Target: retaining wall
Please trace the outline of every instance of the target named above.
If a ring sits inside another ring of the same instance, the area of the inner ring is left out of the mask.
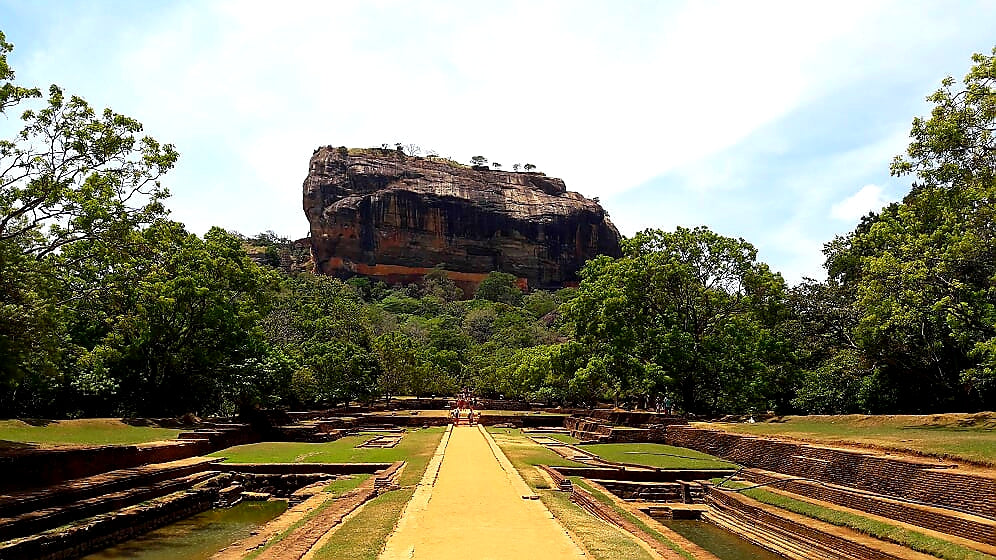
[[[980,518],[955,515],[942,509],[920,507],[886,499],[879,496],[851,492],[841,488],[830,487],[814,483],[787,480],[772,486],[798,495],[819,500],[949,534],[996,546],[996,522]],[[751,469],[740,472],[739,477],[762,485],[784,479]]]
[[[88,523],[72,526],[65,530],[45,532],[25,539],[0,545],[0,558],[7,560],[66,560],[78,558],[89,553],[137,536],[175,521],[210,509],[216,497],[216,491],[206,489],[185,492],[133,508],[97,517]]]
[[[14,490],[21,491],[32,488],[51,485],[66,480],[90,476],[112,470],[130,468],[150,463],[167,462],[201,455],[215,451],[214,447],[208,440],[174,440],[174,441],[135,445],[121,445],[75,448],[56,448],[24,450],[0,456],[0,490]]]
[[[394,463],[219,463],[211,465],[211,469],[224,472],[236,472],[256,474],[273,474],[277,475],[294,474],[312,474],[316,473],[333,475],[356,474],[373,474],[381,470],[391,467]]]
[[[734,473],[734,469],[662,469],[658,470],[650,469],[608,468],[578,467],[549,467],[565,477],[578,476],[590,479],[612,480],[646,482],[671,482],[699,480],[707,480],[724,477]]]
[[[748,527],[758,526],[781,533],[782,537],[790,540],[797,546],[811,547],[813,558],[824,558],[833,559],[846,557],[867,560],[902,560],[908,556],[898,556],[848,539],[819,529],[820,523],[815,521],[804,523],[797,522],[791,519],[773,514],[748,502],[739,496],[710,487],[707,491],[707,502],[710,506],[726,513]]]
[[[681,426],[667,426],[665,443],[704,452],[741,465],[865,490],[876,493],[962,511],[996,519],[996,479],[969,474],[925,462],[908,461],[881,455],[755,437]]]

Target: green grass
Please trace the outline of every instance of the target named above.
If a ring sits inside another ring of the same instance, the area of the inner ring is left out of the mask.
[[[523,478],[537,493],[542,501],[564,526],[569,529],[596,560],[620,560],[652,558],[650,554],[636,542],[635,537],[612,525],[597,519],[569,500],[569,494],[551,489],[546,477],[535,466],[542,464],[554,466],[574,466],[578,464],[566,460],[545,448],[533,442],[518,429],[492,429],[490,431],[501,448]],[[656,531],[647,531],[688,560],[695,560],[692,556]]]
[[[610,507],[619,514],[652,536],[657,540],[687,560],[697,560],[693,556],[656,529],[646,524],[642,520],[618,505],[613,498],[598,490],[579,477],[571,477],[573,483],[586,490],[594,496],[596,500]]]
[[[727,462],[710,455],[689,449],[653,443],[612,443],[608,444],[596,444],[580,446],[583,450],[597,455],[603,459],[614,462],[635,464],[666,469],[702,469],[735,468],[735,464]]]
[[[537,490],[541,500],[560,522],[571,531],[591,557],[597,560],[652,560],[653,556],[624,531],[593,516],[571,501],[569,493],[552,490]]]
[[[407,444],[407,465],[399,480],[402,489],[387,492],[371,500],[333,532],[330,538],[314,556],[316,560],[348,559],[367,560],[375,560],[400,517],[407,503],[414,491],[413,487],[423,476],[430,460],[442,436],[445,429],[440,428],[420,431],[406,436],[395,449]],[[427,434],[419,439],[411,439],[416,434]]]
[[[523,464],[531,467],[539,465],[581,467],[587,465],[563,458],[552,451],[535,443],[523,434],[522,429],[504,428],[488,428],[489,433],[493,435],[496,441],[514,465]]]
[[[409,488],[387,492],[371,500],[333,532],[329,540],[315,553],[314,560],[376,560],[383,546],[396,524],[414,490]]]
[[[215,457],[226,457],[226,462],[237,463],[307,463],[391,462],[402,460],[411,462],[428,461],[445,428],[436,427],[407,432],[398,445],[393,448],[382,449],[374,448],[359,448],[355,446],[377,436],[371,435],[357,435],[347,436],[333,442],[323,443],[267,442],[231,447],[209,455]],[[410,471],[410,463],[402,478]],[[417,482],[417,478],[411,483]]]
[[[114,444],[121,445],[173,439],[179,434],[181,430],[154,427],[134,426],[125,423],[118,419],[80,419],[42,422],[15,420],[0,420],[0,441],[54,445]]]
[[[957,544],[901,527],[852,513],[829,508],[762,489],[749,489],[742,491],[743,495],[761,502],[837,526],[849,528],[876,538],[906,547],[947,560],[996,560],[996,557]],[[736,482],[727,482],[725,486],[735,488],[748,488],[747,484]],[[717,483],[723,479],[713,479]]]
[[[956,414],[885,416],[848,415],[844,416],[789,416],[755,424],[697,423],[699,427],[719,429],[738,433],[784,437],[817,443],[832,444],[858,445],[911,452],[933,457],[962,460],[996,467],[996,413],[979,413],[975,414]]]
[[[421,479],[445,429],[440,427],[408,432],[399,444],[393,449],[358,449],[354,451],[379,452],[376,456],[383,457],[383,452],[394,452],[395,459],[380,458],[354,462],[384,462],[404,459],[407,463],[399,479],[402,489],[387,492],[371,500],[365,504],[334,531],[330,539],[317,553],[316,558],[327,558],[374,559],[379,555],[380,549],[396,523],[404,507],[414,490],[410,488]],[[331,504],[331,499],[269,541],[245,560],[250,560],[281,541],[315,515]],[[362,475],[347,479],[338,479],[323,489],[338,496],[360,485],[370,475]],[[259,450],[245,450],[243,457],[266,456],[282,456],[272,449]],[[352,456],[350,451],[341,445],[327,450],[330,456],[344,455]],[[330,446],[342,442],[345,438],[326,444],[296,444]],[[361,442],[371,436],[348,436]],[[289,452],[282,448],[279,452]]]
[[[334,496],[338,497],[356,488],[372,475],[369,474],[359,474],[338,478],[323,488],[323,491],[330,493]]]

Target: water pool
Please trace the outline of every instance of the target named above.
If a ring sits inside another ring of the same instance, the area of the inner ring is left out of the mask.
[[[251,531],[281,514],[287,507],[286,502],[278,501],[244,502],[230,508],[210,510],[168,525],[83,558],[89,560],[205,560],[232,543],[249,535]]]
[[[757,546],[741,538],[734,534],[707,522],[686,520],[659,520],[663,524],[704,549],[714,554],[722,560],[784,560],[784,557]]]

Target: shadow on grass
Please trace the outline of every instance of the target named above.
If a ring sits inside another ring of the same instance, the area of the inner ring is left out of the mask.
[[[7,452],[25,451],[39,448],[39,444],[32,443],[20,442],[4,440],[0,440],[0,454]]]

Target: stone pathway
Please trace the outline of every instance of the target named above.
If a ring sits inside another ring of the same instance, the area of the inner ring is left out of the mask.
[[[523,499],[533,494],[491,437],[480,427],[461,426],[452,429],[438,465],[430,464],[420,486],[406,508],[398,527],[388,540],[380,560],[418,559],[435,560],[473,558],[477,560],[495,560],[533,558],[548,560],[578,560],[585,556],[562,527],[538,499]]]

